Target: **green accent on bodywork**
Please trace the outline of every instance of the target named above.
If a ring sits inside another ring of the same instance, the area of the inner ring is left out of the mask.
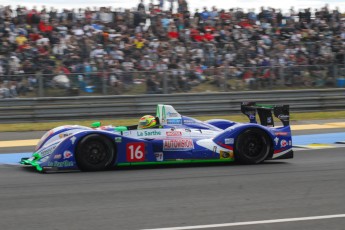
[[[166,122],[166,116],[165,111],[165,107],[163,104],[162,111],[162,121],[165,122]]]
[[[101,126],[101,122],[97,121],[98,122],[95,122],[91,124],[91,128],[99,128]]]
[[[127,131],[129,129],[125,126],[118,126],[114,128],[114,130],[119,132],[123,131]]]
[[[42,168],[37,161],[38,161],[42,158],[41,157],[38,153],[33,153],[33,155],[34,159],[30,160],[31,159],[26,159],[21,161],[20,164],[29,165],[31,165],[36,168],[36,170],[41,172],[43,170]]]
[[[230,159],[219,159],[201,160],[182,160],[170,161],[152,162],[142,162],[124,163],[118,163],[117,166],[132,166],[139,165],[137,166],[152,165],[163,165],[178,164],[182,164],[201,163],[221,163],[228,162],[232,162],[235,160],[232,158],[228,158]]]
[[[159,112],[159,105],[157,105],[156,113],[156,117],[160,117]]]
[[[36,153],[33,153],[33,157],[36,158],[34,160],[36,161],[42,158],[41,157],[38,153],[34,152]]]

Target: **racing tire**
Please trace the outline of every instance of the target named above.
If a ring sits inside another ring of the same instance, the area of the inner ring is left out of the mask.
[[[234,153],[235,161],[241,164],[255,164],[262,163],[266,159],[267,159],[270,154],[271,150],[271,142],[266,132],[260,129],[256,128],[249,128],[240,133],[236,140],[235,145],[235,149]]]
[[[115,147],[109,139],[104,136],[97,134],[92,134],[85,137],[78,143],[76,153],[76,161],[79,168],[83,171],[98,171],[107,170],[113,167],[116,158],[116,154]]]

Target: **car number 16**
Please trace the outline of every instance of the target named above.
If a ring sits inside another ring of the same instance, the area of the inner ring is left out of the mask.
[[[137,162],[144,161],[145,159],[145,153],[144,155],[145,149],[145,143],[140,143],[134,142],[132,143],[127,143],[126,148],[126,158],[128,162]]]

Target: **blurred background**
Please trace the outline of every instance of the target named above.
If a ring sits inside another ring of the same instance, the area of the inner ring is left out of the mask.
[[[37,1],[16,1],[15,5],[10,1],[3,1],[0,10],[0,98],[94,95],[120,95],[222,92],[261,90],[335,88],[345,88],[345,3],[340,1],[296,1],[283,2],[265,1],[264,7],[253,1],[217,1],[216,5],[210,1],[175,0],[115,1],[74,1],[70,5],[58,0],[47,2]]]

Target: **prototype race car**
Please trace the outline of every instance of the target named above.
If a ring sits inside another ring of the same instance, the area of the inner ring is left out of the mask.
[[[44,172],[48,171],[69,170],[98,171],[120,166],[205,162],[230,162],[234,161],[244,164],[257,164],[270,159],[285,159],[293,157],[291,133],[289,122],[289,105],[261,105],[254,102],[243,102],[240,109],[249,119],[251,123],[241,123],[220,119],[214,119],[206,121],[202,121],[189,117],[180,115],[171,105],[157,105],[156,114],[157,128],[139,129],[137,125],[127,126],[101,126],[99,122],[94,123],[91,128],[83,126],[73,125],[61,126],[53,129],[44,134],[37,145],[32,157],[22,159],[21,164],[34,166],[38,171]],[[274,127],[274,116],[282,122],[282,126]],[[257,124],[256,113],[261,121]]]

